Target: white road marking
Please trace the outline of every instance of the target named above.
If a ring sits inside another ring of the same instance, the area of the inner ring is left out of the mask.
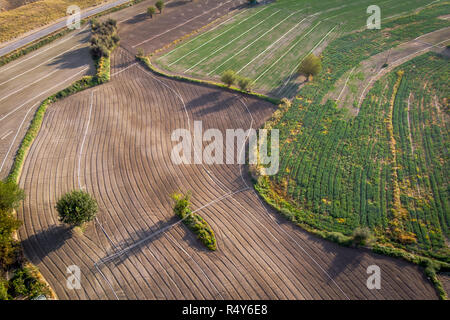
[[[169,64],[168,66],[170,66],[186,57],[187,56],[198,50],[209,43],[214,40],[233,29],[237,26],[254,16],[269,8],[270,7],[266,7],[262,10],[260,10],[254,14],[251,15],[245,19],[241,21],[235,25],[221,33],[215,37],[205,42],[201,45],[190,51],[181,57]],[[227,21],[230,20],[229,18]],[[195,40],[194,38],[192,41]]]
[[[277,10],[269,16],[258,23],[248,30],[237,37],[230,41],[226,44],[218,49],[217,49],[210,54],[205,57],[189,68],[184,71],[185,73],[188,72],[207,59],[232,43],[236,41],[255,28],[264,22],[271,17],[279,12],[281,10]]]
[[[1,121],[3,120],[15,112],[20,109],[26,104],[39,97],[55,88],[59,86],[63,83],[75,77],[89,68],[90,67],[86,67],[72,76],[57,84],[49,89],[48,89],[44,91],[32,98],[28,100],[19,106],[9,112],[1,117],[0,120]]]
[[[10,96],[15,94],[25,89],[42,80],[48,77],[58,71],[60,70],[58,69],[57,69],[52,72],[46,75],[46,76],[39,79],[25,86],[24,86],[17,90],[12,92],[5,96],[1,98],[0,97],[0,101],[2,101]]]
[[[5,84],[17,78],[34,70],[41,66],[57,57],[58,57],[71,50],[79,46],[84,43],[80,43],[61,53],[47,60],[24,72],[13,77],[8,79],[8,80],[1,83],[0,82],[0,86]]]
[[[167,33],[176,29],[198,18],[199,17],[204,15],[234,0],[230,0],[228,1],[219,5],[207,11],[188,20],[183,23],[176,26],[172,28],[167,30],[164,32],[152,37],[137,44],[131,47],[134,48],[148,42]]]

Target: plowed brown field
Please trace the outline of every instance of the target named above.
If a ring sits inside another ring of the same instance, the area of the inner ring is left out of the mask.
[[[174,165],[169,157],[174,144],[170,138],[173,129],[193,127],[193,120],[202,120],[204,129],[258,128],[275,108],[270,104],[220,90],[158,77],[133,62],[134,58],[124,50],[118,49],[113,56],[112,79],[109,83],[77,94],[48,107],[42,127],[27,156],[20,182],[28,195],[18,216],[25,223],[20,232],[27,257],[38,266],[60,299],[348,299],[437,299],[436,292],[419,267],[398,260],[376,255],[367,251],[345,248],[312,236],[284,220],[276,213],[264,206],[251,187],[245,168],[238,165]],[[91,193],[98,201],[100,210],[97,221],[89,225],[83,235],[72,233],[58,222],[54,203],[62,194],[80,186]],[[169,193],[189,190],[193,191],[192,204],[215,230],[218,244],[217,252],[207,252],[183,224],[177,224],[171,208]],[[366,268],[372,264],[379,265],[382,273],[381,290],[368,290]],[[68,265],[78,265],[81,269],[81,290],[69,290],[66,285]]]

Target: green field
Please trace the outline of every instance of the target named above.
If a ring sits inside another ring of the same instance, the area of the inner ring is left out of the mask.
[[[293,97],[298,90],[299,83],[296,71],[302,59],[310,52],[315,52],[334,39],[355,30],[364,28],[368,16],[366,10],[369,5],[378,4],[382,11],[382,25],[387,24],[396,16],[406,14],[430,4],[432,0],[419,0],[403,1],[389,0],[381,1],[359,0],[355,1],[335,0],[314,1],[310,0],[280,0],[267,5],[250,7],[228,18],[210,30],[190,40],[181,43],[171,51],[156,59],[156,63],[167,70],[204,78],[220,79],[220,75],[226,70],[232,69],[242,76],[251,78],[253,88],[278,97]]]
[[[449,206],[449,117],[450,75],[448,58],[432,53],[422,55],[398,67],[375,83],[363,101],[356,117],[345,108],[337,108],[335,101],[322,102],[323,98],[338,79],[362,61],[380,52],[433,30],[448,27],[450,23],[434,18],[450,12],[450,4],[445,4],[426,9],[412,16],[400,18],[387,25],[383,34],[365,31],[346,35],[331,42],[323,52],[323,71],[311,82],[301,88],[291,106],[274,127],[280,129],[280,171],[276,176],[260,179],[256,186],[261,195],[270,203],[290,216],[295,221],[317,229],[349,235],[358,226],[368,226],[374,231],[379,241],[448,261],[450,253],[446,242],[449,236],[450,211]]]

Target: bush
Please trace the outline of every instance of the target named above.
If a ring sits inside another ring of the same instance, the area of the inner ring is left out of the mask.
[[[95,18],[91,20],[92,36],[90,42],[91,46],[90,48],[92,56],[96,59],[100,59],[102,57],[109,57],[110,53],[119,43],[120,39],[116,32],[117,32],[117,23],[114,19],[109,19],[102,23],[98,22]]]
[[[69,224],[73,226],[80,226],[84,223],[93,220],[98,210],[98,206],[96,200],[87,193],[81,190],[74,190],[74,191],[67,193],[61,197],[56,206],[61,222]]]
[[[175,214],[182,219],[185,224],[197,235],[197,237],[208,249],[213,251],[217,249],[216,241],[214,233],[212,229],[206,221],[202,217],[197,214],[193,213],[190,208],[190,198],[191,194],[189,192],[184,196],[181,194],[177,193],[170,195],[174,202],[174,206],[173,209]]]
[[[161,14],[162,12],[162,11],[165,5],[163,1],[161,0],[160,0],[156,2],[155,5],[157,9],[158,9]]]
[[[147,13],[150,17],[151,19],[153,16],[156,12],[156,8],[152,6],[151,6],[147,8]]]
[[[8,282],[5,280],[0,278],[0,300],[7,300],[9,299],[8,290]]]
[[[251,82],[251,79],[243,77],[240,77],[238,80],[238,84],[241,90],[245,90],[243,91],[249,90]]]
[[[228,70],[224,72],[221,78],[221,81],[227,85],[229,87],[235,83],[236,79],[236,75],[234,71],[232,70]]]
[[[370,245],[374,237],[370,229],[366,227],[357,227],[353,232],[353,243],[356,245]]]
[[[24,193],[15,182],[11,181],[3,182],[5,181],[0,181],[0,210],[4,210],[9,211],[17,208],[22,200],[24,199]]]
[[[40,295],[50,296],[51,294],[49,289],[47,285],[38,279],[38,273],[36,269],[30,266],[26,266],[22,268],[17,270],[16,270],[14,275],[10,282],[8,293],[11,297],[16,298],[21,298],[32,299],[37,297]]]
[[[312,53],[305,58],[304,58],[299,67],[298,72],[304,74],[308,77],[314,76],[318,74],[319,74],[322,69],[322,64],[320,58],[319,58]]]

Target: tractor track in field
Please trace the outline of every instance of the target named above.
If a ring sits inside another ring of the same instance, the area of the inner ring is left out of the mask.
[[[352,299],[437,299],[436,292],[419,267],[362,250],[345,248],[317,238],[292,225],[264,205],[253,190],[248,176],[240,165],[173,165],[169,155],[174,144],[169,138],[174,129],[192,127],[193,120],[202,120],[204,129],[259,128],[275,108],[268,103],[220,90],[162,78],[147,71],[126,51],[120,48],[113,54],[111,72],[113,76],[109,83],[79,93],[49,106],[43,125],[27,156],[20,181],[28,196],[17,216],[25,222],[20,232],[26,255],[38,267],[61,299]],[[58,222],[55,207],[57,198],[65,192],[78,187],[79,183],[99,201],[98,223],[89,224],[83,235],[72,233]],[[157,231],[176,223],[169,196],[172,192],[193,190],[192,205],[194,210],[203,207],[199,212],[215,230],[219,249],[215,252],[206,251],[192,233],[181,223],[151,237]],[[368,290],[366,268],[373,263],[381,267],[382,273],[382,290]],[[66,286],[67,266],[76,264],[81,267],[81,290],[69,290]],[[147,240],[111,260],[104,259],[143,240]]]

